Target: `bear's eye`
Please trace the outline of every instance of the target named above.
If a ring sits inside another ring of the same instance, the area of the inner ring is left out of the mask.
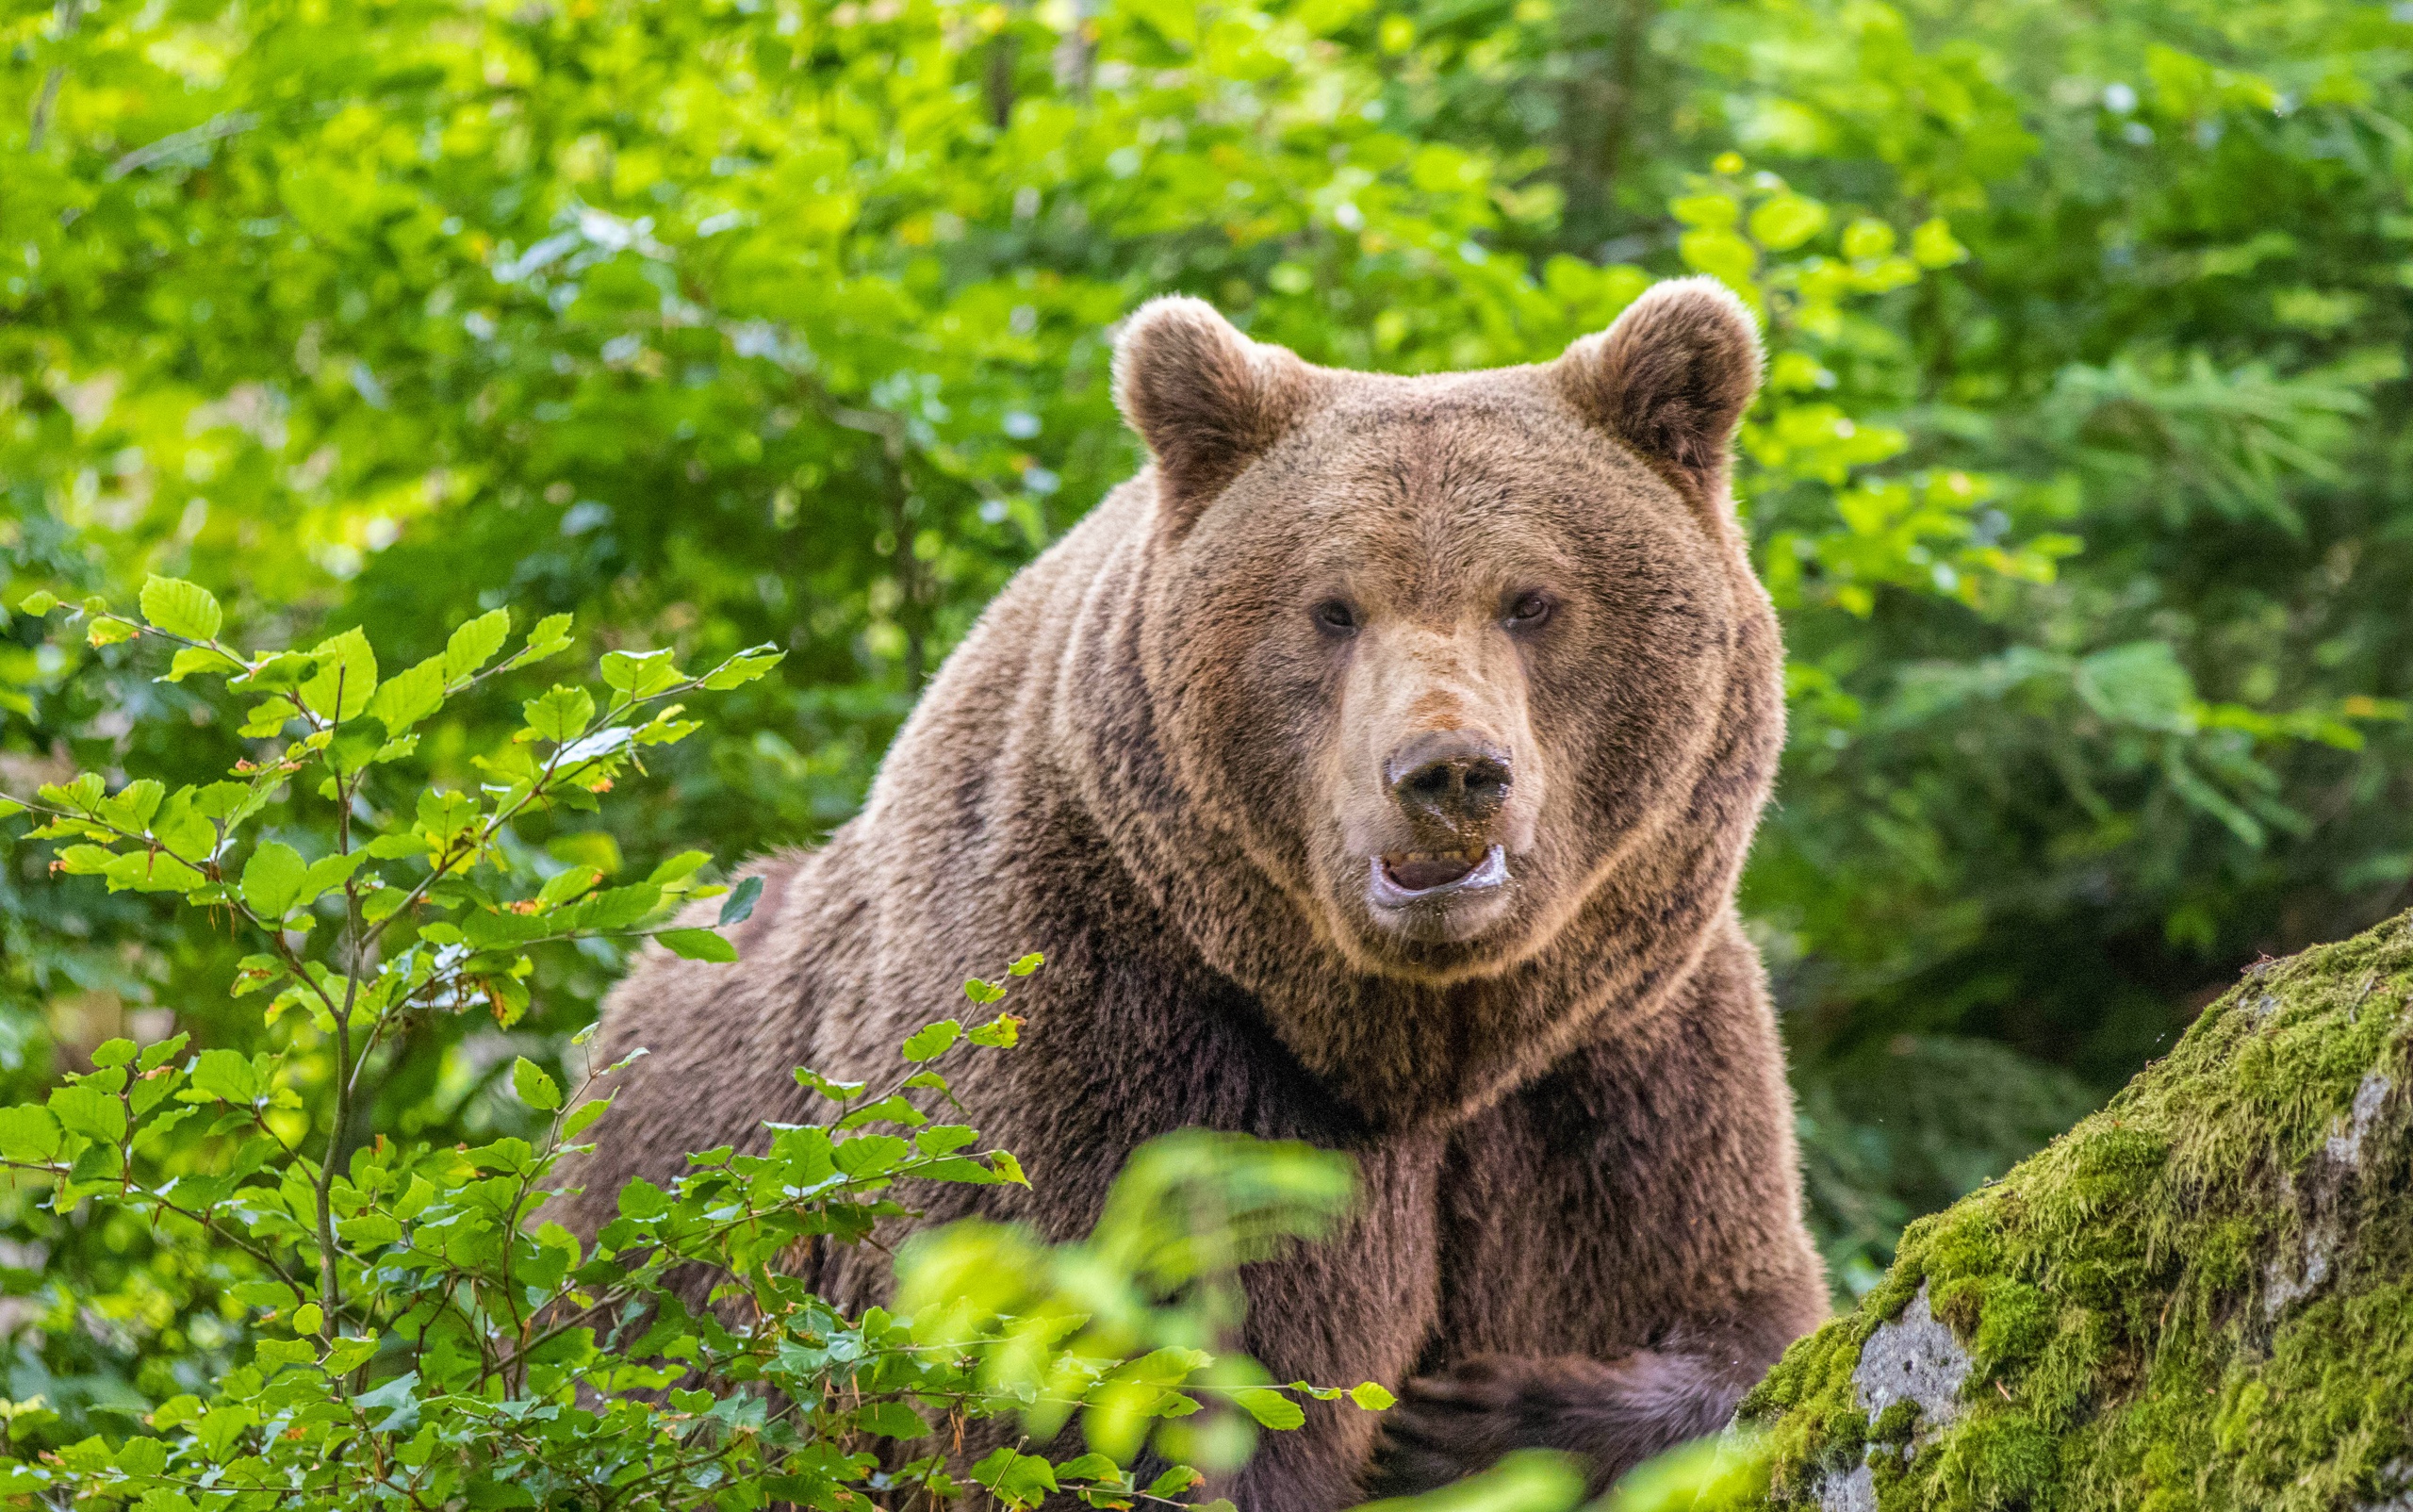
[[[1532,591],[1518,598],[1510,608],[1507,618],[1511,628],[1533,629],[1547,620],[1552,611],[1552,602],[1546,595]]]
[[[1356,613],[1348,602],[1338,600],[1328,600],[1318,604],[1311,613],[1319,628],[1328,633],[1336,635],[1346,635],[1354,633],[1359,623]]]

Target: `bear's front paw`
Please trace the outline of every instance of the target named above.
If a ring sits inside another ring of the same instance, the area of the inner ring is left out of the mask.
[[[1642,1459],[1714,1429],[1730,1417],[1746,1383],[1731,1356],[1721,1361],[1694,1353],[1638,1350],[1606,1361],[1579,1356],[1476,1356],[1440,1374],[1409,1382],[1401,1403],[1386,1415],[1370,1488],[1386,1495],[1413,1494],[1486,1469],[1511,1451],[1528,1448],[1558,1450],[1580,1457],[1592,1493],[1599,1494]]]
[[[1596,1450],[1584,1427],[1604,1399],[1616,1396],[1625,1364],[1573,1356],[1540,1358],[1484,1356],[1471,1358],[1444,1372],[1408,1382],[1397,1405],[1385,1414],[1371,1490],[1384,1496],[1410,1495],[1445,1485],[1490,1467],[1508,1453],[1524,1448],[1550,1448],[1592,1455]]]

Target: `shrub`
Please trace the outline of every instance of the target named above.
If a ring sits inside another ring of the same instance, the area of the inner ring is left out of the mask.
[[[780,1268],[800,1241],[861,1242],[878,1219],[907,1214],[915,1182],[1023,1183],[1015,1159],[944,1116],[952,1060],[1013,1051],[1016,1017],[940,1018],[906,1041],[894,1084],[877,1088],[796,1072],[830,1108],[825,1124],[770,1126],[759,1153],[702,1151],[667,1189],[634,1181],[591,1244],[543,1218],[562,1160],[609,1133],[610,1099],[519,1056],[509,1078],[534,1133],[444,1146],[369,1125],[360,1088],[379,1047],[430,1016],[486,1013],[507,1027],[529,1011],[536,953],[582,942],[648,943],[695,961],[734,961],[725,929],[748,918],[761,883],[708,881],[708,855],[691,850],[620,886],[519,836],[530,817],[595,812],[597,796],[699,727],[682,700],[763,677],[782,654],[761,646],[693,673],[664,651],[603,655],[598,687],[559,683],[524,700],[521,729],[488,750],[447,756],[476,786],[439,786],[419,750],[421,728],[451,699],[566,650],[568,616],[542,619],[511,649],[507,610],[461,624],[441,653],[388,676],[357,629],[304,650],[238,649],[211,594],[188,582],[151,578],[136,620],[93,599],[75,609],[93,646],[140,639],[174,647],[164,681],[209,678],[247,703],[240,732],[257,745],[222,781],[176,787],[90,773],[0,800],[0,819],[30,812],[60,871],[202,911],[253,941],[230,990],[263,1004],[269,1049],[109,1040],[41,1101],[0,1109],[0,1158],[18,1180],[47,1184],[50,1208],[132,1215],[170,1246],[206,1256],[249,1361],[156,1405],[143,1433],[42,1446],[60,1420],[39,1403],[13,1404],[0,1491],[170,1512],[278,1505],[742,1508],[783,1501],[834,1511],[974,1497],[1022,1507],[1060,1490],[1102,1508],[1177,1500],[1249,1454],[1256,1426],[1296,1426],[1301,1394],[1387,1405],[1383,1389],[1271,1383],[1249,1359],[1214,1349],[1236,1318],[1235,1267],[1321,1227],[1347,1200],[1352,1175],[1342,1157],[1195,1131],[1141,1149],[1088,1241],[1055,1247],[1010,1226],[970,1222],[920,1236],[900,1259],[899,1307],[846,1317]],[[970,1421],[1015,1417],[1020,1438],[979,1457],[952,1454]],[[964,990],[986,1011],[1042,961],[1034,953]],[[1080,1453],[1046,1450],[1077,1415]],[[1142,1482],[1141,1454],[1171,1462]]]

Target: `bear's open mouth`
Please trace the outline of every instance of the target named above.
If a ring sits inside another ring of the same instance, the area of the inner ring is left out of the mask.
[[[1373,901],[1381,906],[1396,908],[1424,899],[1494,888],[1506,881],[1507,874],[1503,847],[1495,845],[1480,850],[1392,852],[1374,857],[1371,867],[1371,890]]]

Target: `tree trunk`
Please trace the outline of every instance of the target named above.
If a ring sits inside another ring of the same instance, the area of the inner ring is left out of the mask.
[[[1974,1508],[2413,1512],[2413,914],[2345,942],[2257,966],[2109,1105],[2010,1175],[1909,1230],[1894,1268],[1855,1311],[1797,1343],[1743,1405],[1742,1423],[1765,1430],[1766,1505],[1857,1512]]]

